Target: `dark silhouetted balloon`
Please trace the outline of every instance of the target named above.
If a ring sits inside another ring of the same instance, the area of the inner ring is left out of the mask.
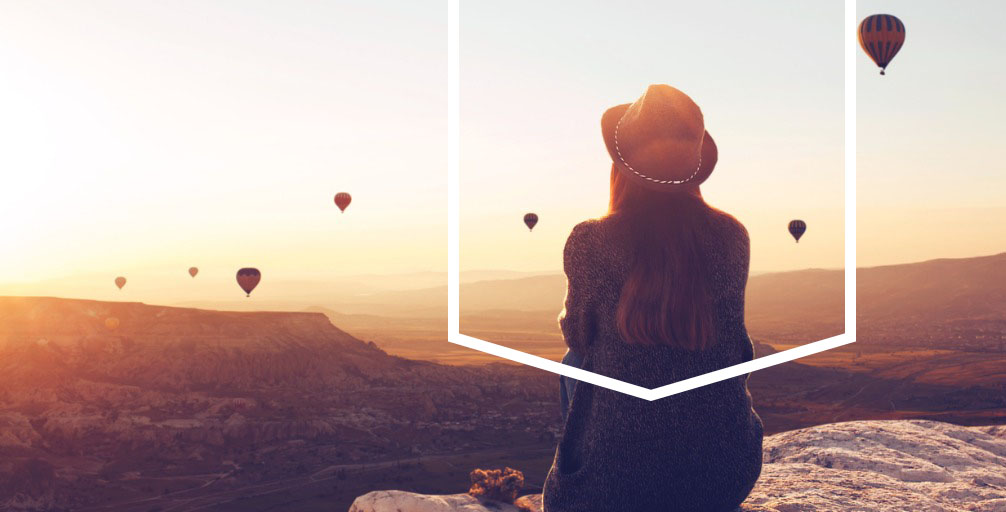
[[[257,268],[242,268],[238,270],[236,278],[239,285],[246,293],[248,297],[258,284],[261,278],[261,274]]]
[[[793,220],[788,224],[788,229],[790,233],[798,243],[800,239],[806,230],[806,223],[801,220]]]
[[[188,270],[189,275],[194,278],[197,274],[198,274],[199,270],[197,267],[190,267]]]
[[[335,195],[334,200],[335,204],[337,205],[341,212],[344,212],[346,208],[351,204],[352,198],[350,194],[344,192],[340,192]]]
[[[121,276],[117,277],[116,277],[114,281],[116,286],[121,290],[125,285],[126,283],[126,278]]]
[[[538,215],[534,213],[527,213],[524,217],[524,222],[530,230],[534,230],[533,229],[538,222]]]
[[[107,329],[113,331],[118,329],[120,325],[119,319],[114,317],[109,317],[105,319],[104,323]]]
[[[858,39],[862,48],[881,70],[880,74],[885,75],[885,69],[904,44],[906,31],[904,24],[895,16],[885,14],[871,15],[864,19],[859,26]]]

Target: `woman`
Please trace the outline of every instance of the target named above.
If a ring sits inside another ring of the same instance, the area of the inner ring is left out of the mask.
[[[667,85],[654,85],[634,104],[614,107],[602,116],[602,132],[613,161],[609,215],[577,225],[569,236],[563,257],[569,287],[560,324],[569,349],[584,369],[652,389],[753,359],[753,349],[744,324],[744,295],[749,265],[749,241],[745,228],[732,217],[705,204],[698,186],[711,174],[717,159],[716,145],[705,130],[702,113],[687,95]],[[752,489],[761,471],[762,423],[752,407],[744,375],[651,402],[583,382],[572,386],[564,429],[544,491],[545,512],[621,511],[725,512],[735,510]]]

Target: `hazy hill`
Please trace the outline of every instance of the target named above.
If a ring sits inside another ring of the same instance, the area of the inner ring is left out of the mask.
[[[930,345],[952,341],[979,348],[1006,342],[999,334],[1006,329],[1006,253],[982,257],[940,260],[858,269],[859,331],[873,342]],[[395,289],[390,275],[378,279],[381,286],[331,287],[327,294],[315,283],[302,295],[291,294],[288,301],[263,298],[223,302],[187,301],[187,305],[225,309],[269,308],[279,310],[324,312],[346,329],[410,357],[420,357],[428,342],[440,341],[446,320],[446,289],[444,285],[417,287],[418,283],[447,279],[443,274],[429,273],[414,275]],[[752,275],[749,280],[746,312],[749,332],[756,338],[770,338],[777,342],[800,343],[837,334],[844,330],[844,270],[810,269],[798,271]],[[563,274],[474,271],[463,275],[460,293],[463,330],[485,334],[503,329],[537,334],[538,341],[551,343],[557,334],[555,319],[562,306],[566,284]]]
[[[916,263],[860,268],[858,274],[860,299],[894,313],[901,311],[924,312],[933,311],[935,305],[949,302],[949,307],[979,307],[991,312],[1006,299],[1006,275],[1006,252],[996,255],[971,258],[934,260]],[[748,295],[749,307],[758,307],[770,311],[801,305],[806,311],[842,304],[843,270],[809,270],[754,275],[749,279]],[[564,295],[565,279],[560,273],[514,278],[463,282],[461,290],[463,307],[472,310],[511,309],[529,310],[558,309]],[[360,302],[371,304],[408,302],[430,306],[446,303],[446,286],[373,293]],[[943,305],[935,308],[942,311]]]
[[[161,504],[217,503],[290,483],[291,478],[333,489],[348,471],[357,472],[373,461],[495,448],[499,441],[518,447],[551,438],[556,416],[553,380],[542,373],[521,367],[497,365],[461,368],[395,357],[338,329],[321,313],[227,312],[121,303],[39,297],[0,297],[0,509],[19,508],[37,509],[150,510],[149,498],[161,496]],[[104,326],[107,317],[119,318],[120,327],[113,331]],[[13,478],[28,472],[39,478]]]
[[[128,286],[121,291],[111,284],[115,274],[84,274],[32,282],[0,283],[0,296],[47,296],[114,301],[130,300],[190,307],[244,311],[300,311],[312,306],[331,307],[338,305],[341,312],[406,316],[443,314],[445,296],[431,303],[408,300],[408,293],[400,300],[391,300],[401,292],[445,287],[447,276],[444,272],[421,272],[390,274],[330,275],[323,274],[309,277],[284,275],[264,267],[264,277],[251,300],[247,300],[234,281],[234,268],[204,267],[196,278],[192,280],[183,267],[175,272],[155,269],[136,274],[128,274]],[[470,270],[461,272],[460,281],[466,283],[489,280],[514,279],[550,273],[501,270]]]
[[[858,269],[858,303],[860,331],[874,341],[931,345],[937,342],[954,340],[976,346],[995,345],[1001,338],[994,333],[1006,333],[1006,253],[983,257],[935,260],[918,263]],[[781,342],[801,342],[830,336],[844,331],[844,270],[810,270],[752,275],[747,290],[747,323],[753,336]],[[461,285],[462,326],[477,331],[494,331],[501,326],[520,331],[537,331],[551,335],[556,333],[555,318],[561,308],[565,292],[565,278],[560,273],[511,279],[470,282]],[[424,317],[434,311],[445,311],[446,287],[436,287],[374,294],[352,304],[330,306],[333,311],[381,316]],[[395,311],[408,310],[412,314],[395,315]],[[394,304],[393,309],[381,305]]]
[[[910,264],[896,265],[859,269],[859,301],[875,306],[861,311],[865,318],[895,316],[907,319],[931,320],[935,319],[974,318],[991,316],[1002,317],[1006,308],[1006,252],[995,255],[962,259],[942,259]]]
[[[278,339],[287,338],[305,340],[325,336],[328,343],[333,343],[343,348],[351,348],[360,343],[334,326],[322,315],[309,313],[216,311],[153,305],[134,302],[112,302],[46,297],[0,297],[0,345],[9,347],[22,343],[38,341],[33,337],[43,335],[51,342],[90,336],[106,336],[131,337],[143,342],[170,343],[182,339],[208,341],[250,348],[264,344],[274,348]],[[106,328],[104,320],[111,317],[120,319],[120,326],[113,331]]]
[[[138,385],[180,390],[277,385],[294,378],[302,385],[308,384],[338,386],[359,381],[360,374],[380,372],[401,365],[401,361],[359,341],[332,325],[324,315],[307,313],[225,312],[135,304],[49,298],[0,298],[0,348],[6,356],[0,363],[0,381],[12,385],[21,383],[8,381],[40,370],[18,358],[22,355],[47,366],[51,375],[86,376],[92,379],[106,379]],[[111,332],[104,324],[111,316],[121,321],[117,330]]]
[[[992,256],[958,259],[942,259],[910,264],[859,268],[857,279],[860,322],[890,318],[924,321],[944,321],[960,318],[1003,317],[1006,306],[1006,252]],[[759,329],[787,323],[809,322],[841,328],[844,305],[844,271],[812,269],[808,270],[757,275],[750,278],[747,293],[747,317],[753,328]],[[475,282],[461,287],[462,308],[469,311],[503,309],[534,310],[560,310],[566,282],[561,274],[512,280]],[[430,300],[436,295],[430,290]]]
[[[164,387],[179,390],[203,389],[206,385],[222,389],[232,385],[244,390],[281,386],[288,382],[300,389],[316,386],[333,392],[375,385],[396,385],[404,382],[418,390],[431,385],[446,384],[487,375],[471,369],[458,369],[392,356],[334,326],[323,313],[215,311],[120,302],[109,302],[41,297],[0,297],[0,383],[6,386],[0,392],[31,383],[17,380],[33,371],[94,381],[104,379],[120,384]],[[116,330],[106,328],[105,319],[115,317],[121,322]]]

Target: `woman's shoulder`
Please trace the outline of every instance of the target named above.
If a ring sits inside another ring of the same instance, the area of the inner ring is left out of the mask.
[[[585,220],[577,224],[573,227],[567,240],[576,243],[596,238],[601,235],[605,228],[605,218],[594,218]]]
[[[603,259],[612,246],[610,239],[615,230],[609,217],[584,220],[573,227],[567,239],[564,250],[564,260],[566,268],[575,267],[594,268],[599,260]]]
[[[724,238],[730,239],[744,246],[748,246],[750,242],[749,234],[745,226],[731,214],[715,208],[711,208],[714,228],[719,230],[724,234]]]
[[[566,246],[567,250],[586,251],[598,251],[612,244],[616,235],[622,231],[617,226],[619,219],[614,215],[609,215],[604,217],[588,219],[575,225],[568,236]]]
[[[591,219],[575,224],[567,238],[564,250],[564,258],[567,262],[572,258],[579,259],[585,256],[596,244],[599,219]]]

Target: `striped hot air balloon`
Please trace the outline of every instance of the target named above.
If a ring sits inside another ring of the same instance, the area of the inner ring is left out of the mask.
[[[533,213],[527,213],[524,217],[524,222],[529,229],[529,231],[533,230],[533,229],[538,222],[538,218],[537,214]]]
[[[793,220],[788,224],[788,229],[790,233],[798,243],[800,239],[806,230],[807,227],[805,222],[801,220]]]
[[[885,69],[904,44],[905,38],[905,26],[896,16],[885,14],[877,14],[865,18],[859,26],[858,39],[862,48],[881,70],[880,74],[885,75]]]
[[[261,278],[261,274],[257,268],[240,268],[237,273],[236,278],[239,285],[246,293],[248,297],[258,284]]]
[[[126,283],[126,278],[121,276],[117,277],[116,277],[114,281],[116,286],[121,290],[125,285]]]
[[[351,204],[352,198],[350,194],[345,192],[340,192],[335,195],[334,200],[335,203],[340,210],[340,211],[344,213],[345,209]]]

